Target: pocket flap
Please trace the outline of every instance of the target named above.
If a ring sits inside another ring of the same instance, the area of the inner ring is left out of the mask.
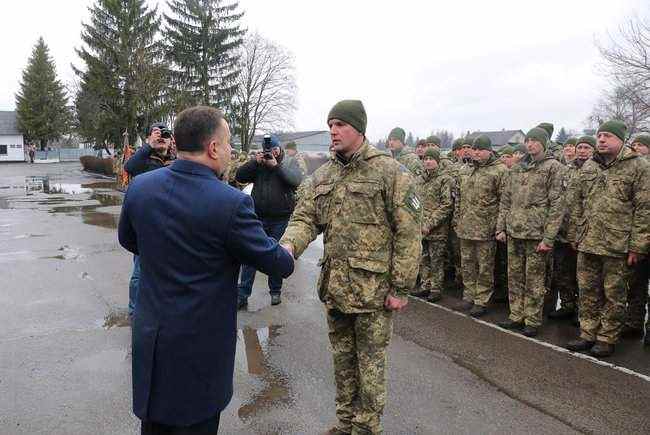
[[[316,186],[314,190],[314,197],[317,197],[321,195],[325,195],[331,192],[334,186],[334,184],[323,184]]]
[[[379,184],[375,183],[353,182],[347,183],[347,188],[350,192],[360,194],[371,197],[375,195],[379,191],[380,187]]]
[[[350,267],[356,269],[360,269],[368,271],[375,273],[384,273],[388,272],[388,266],[385,261],[369,259],[349,257],[348,262]]]

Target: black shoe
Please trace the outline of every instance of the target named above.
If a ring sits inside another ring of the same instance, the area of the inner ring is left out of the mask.
[[[237,310],[241,310],[246,309],[248,305],[248,301],[247,298],[239,298],[237,304]]]
[[[429,296],[431,292],[428,290],[421,290],[410,294],[413,296],[419,298],[425,299]]]
[[[433,303],[440,301],[442,299],[442,295],[440,293],[436,292],[430,292],[430,293],[426,298],[427,301]]]
[[[469,310],[474,306],[473,302],[471,302],[463,300],[457,304],[455,308],[458,310],[463,311]]]
[[[273,306],[281,304],[281,296],[277,294],[273,294],[275,295],[271,295],[271,305],[273,305]]]
[[[590,350],[594,345],[596,341],[590,341],[580,338],[567,342],[566,349],[571,351],[578,352]]]
[[[510,319],[506,319],[506,320],[498,322],[497,325],[502,328],[510,330],[519,330],[523,328],[524,328],[524,326],[523,322],[516,322]]]
[[[559,309],[554,311],[553,311],[548,314],[548,318],[553,319],[567,319],[573,317],[575,314],[575,309],[573,308],[563,307]]]
[[[615,345],[599,341],[594,345],[589,352],[592,356],[601,358],[604,357],[609,357],[614,353]]]
[[[527,337],[534,337],[538,335],[539,328],[537,327],[530,326],[526,325],[522,331],[522,335],[526,336]]]
[[[488,311],[486,307],[478,305],[474,305],[471,310],[470,309],[469,315],[475,318],[478,318],[484,316]]]
[[[627,325],[625,325],[622,330],[621,333],[621,337],[630,338],[639,338],[643,336],[643,329],[641,328],[635,328],[631,326]]]

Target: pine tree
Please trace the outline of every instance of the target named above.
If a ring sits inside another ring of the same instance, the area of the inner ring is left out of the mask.
[[[19,128],[28,141],[37,141],[43,150],[49,141],[56,140],[69,131],[71,115],[67,105],[68,100],[63,86],[57,77],[54,63],[49,54],[49,49],[45,43],[44,39],[40,36],[33,50],[27,66],[24,71],[20,91],[16,96],[16,108]]]
[[[245,31],[240,28],[239,22],[244,13],[237,13],[238,2],[224,4],[223,0],[169,0],[168,4],[171,14],[165,16],[165,38],[167,46],[167,56],[173,63],[172,83],[174,103],[178,111],[189,105],[198,104],[215,106],[229,112],[232,96],[235,91],[237,78],[240,74],[238,49],[242,44]]]
[[[555,140],[557,143],[564,144],[569,137],[570,137],[565,128],[563,126],[559,131],[557,135]]]
[[[79,134],[100,146],[105,140],[121,147],[123,130],[142,133],[152,122],[164,119],[167,109],[164,104],[164,92],[168,75],[162,43],[157,39],[160,22],[156,9],[147,8],[144,0],[97,0],[90,10],[90,22],[84,24],[81,36],[84,46],[76,51],[86,67],[75,70],[81,81],[75,102]]]

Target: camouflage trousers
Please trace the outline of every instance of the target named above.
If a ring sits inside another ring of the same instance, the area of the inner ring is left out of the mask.
[[[516,322],[523,322],[527,325],[533,327],[541,327],[544,302],[546,291],[547,264],[551,253],[537,253],[536,248],[541,241],[518,239],[509,237],[507,242],[508,260],[509,301],[510,319]]]
[[[650,331],[650,322],[646,323],[646,318],[647,310],[646,305],[648,301],[648,291],[650,262],[646,256],[642,261],[638,263],[632,271],[629,286],[627,301],[627,308],[626,325],[636,329],[643,329],[645,324]]]
[[[461,289],[463,285],[460,249],[460,240],[454,230],[450,229],[448,238],[447,239],[447,250],[448,254],[445,259],[445,272],[447,281],[444,286]]]
[[[445,260],[447,256],[447,239],[441,240],[423,240],[423,247],[420,268],[421,286],[422,290],[427,290],[433,293],[441,293],[444,285],[445,267]]]
[[[392,332],[392,312],[383,311],[347,314],[331,308],[327,313],[330,341],[333,355],[336,389],[336,414],[339,422],[338,426],[340,430],[354,434],[382,434],[381,420],[386,400],[386,384],[385,375],[387,360],[387,350]]]
[[[493,292],[494,284],[494,270],[496,247],[496,240],[484,241],[480,241],[461,239],[461,260],[464,289],[463,296],[463,300],[470,302],[480,306],[487,306]]]
[[[586,253],[578,252],[577,273],[580,292],[579,299],[579,319],[581,331],[580,335],[584,340],[593,341],[597,340],[611,344],[617,343],[625,320],[626,310],[626,294],[630,271],[627,265],[627,259],[602,256]]]
[[[561,302],[562,308],[577,309],[578,290],[577,275],[576,269],[577,263],[577,253],[573,249],[570,244],[560,243],[556,243],[553,253],[553,272],[551,289],[558,292]]]

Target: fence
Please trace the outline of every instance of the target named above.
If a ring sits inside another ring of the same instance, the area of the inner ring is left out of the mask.
[[[60,148],[47,151],[37,151],[35,158],[37,160],[57,160],[61,162],[66,162],[79,161],[79,158],[83,156],[94,156],[98,155],[98,151],[91,149]]]

